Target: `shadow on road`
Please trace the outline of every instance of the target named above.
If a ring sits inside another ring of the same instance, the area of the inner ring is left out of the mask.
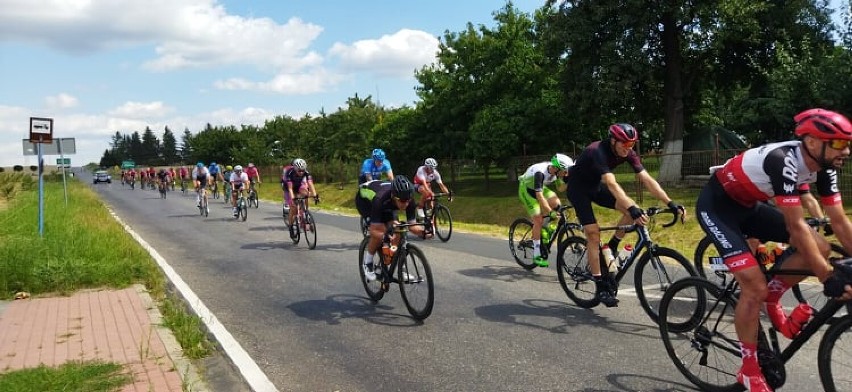
[[[666,387],[655,388],[646,390],[649,392],[675,392],[696,391],[700,390],[692,386],[674,381],[670,379],[665,379],[643,375],[631,374],[611,374],[606,377],[607,382],[611,384],[613,388],[608,389],[600,388],[585,388],[575,390],[578,392],[618,392],[637,391],[636,387],[630,385],[646,385],[650,383],[662,385],[666,385]],[[642,380],[635,382],[629,382],[631,378]],[[672,373],[677,375],[678,373]]]
[[[340,324],[342,320],[353,318],[362,319],[371,323],[389,326],[410,327],[422,325],[420,321],[411,318],[403,306],[399,308],[379,303],[375,303],[368,298],[349,294],[331,295],[321,300],[310,300],[292,303],[286,307],[292,310],[297,316],[312,320],[325,322],[330,325]],[[394,294],[390,292],[386,294]]]
[[[460,274],[471,277],[495,280],[506,282],[512,282],[526,280],[531,280],[550,283],[559,282],[555,276],[547,276],[539,274],[533,271],[527,271],[516,265],[487,265],[479,268],[460,270]]]

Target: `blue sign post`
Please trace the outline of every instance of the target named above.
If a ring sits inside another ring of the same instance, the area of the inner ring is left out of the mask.
[[[43,170],[44,163],[43,160],[43,143],[52,143],[53,137],[53,118],[30,117],[30,142],[36,145],[38,157],[38,180],[39,188],[38,201],[39,205],[38,218],[38,224],[39,236],[43,238],[44,232],[44,193]]]

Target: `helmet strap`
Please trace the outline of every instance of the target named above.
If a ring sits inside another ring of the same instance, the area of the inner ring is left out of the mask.
[[[833,167],[832,162],[825,160],[827,145],[828,144],[823,142],[819,158],[814,156],[806,146],[804,148],[806,153],[815,161],[819,164],[822,169],[827,169]],[[804,139],[802,142],[804,146]]]

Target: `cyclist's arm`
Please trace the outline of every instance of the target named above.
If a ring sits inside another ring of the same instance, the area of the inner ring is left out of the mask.
[[[616,208],[622,211],[628,211],[626,210],[632,206],[636,206],[636,202],[625,193],[621,186],[617,183],[615,175],[610,172],[602,174],[601,180],[616,200]]]
[[[653,196],[665,204],[667,204],[672,201],[672,200],[662,188],[659,184],[646,170],[643,170],[635,175]]]
[[[823,219],[825,215],[824,215],[819,203],[813,195],[809,191],[805,191],[800,193],[800,198],[802,205],[811,217]]]
[[[394,175],[392,169],[388,169],[386,173],[387,175],[389,180],[392,181],[394,177]]]
[[[820,281],[824,281],[828,276],[830,269],[824,257],[819,250],[812,230],[804,219],[804,210],[800,204],[783,205],[779,203],[778,207],[782,213],[790,236],[790,245],[794,246],[811,268]]]

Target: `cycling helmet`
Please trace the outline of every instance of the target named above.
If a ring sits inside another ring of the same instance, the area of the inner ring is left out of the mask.
[[[383,160],[387,157],[386,156],[385,152],[381,149],[377,148],[372,151],[372,158],[376,160]]]
[[[241,165],[236,165],[234,168],[235,171],[240,172],[244,169],[243,168]]]
[[[626,123],[617,123],[610,126],[609,129],[610,136],[614,139],[621,142],[627,142],[634,141],[634,142],[638,140],[638,133],[635,128],[631,125]]]
[[[806,135],[825,140],[837,139],[846,140],[852,140],[852,125],[848,119],[844,116],[835,112],[823,109],[815,108],[801,112],[794,117],[796,123],[795,134],[798,138]]]
[[[204,167],[204,163],[200,161],[197,163],[197,167],[200,168]]]
[[[214,161],[215,162],[211,162],[210,166],[216,166],[216,162]]]
[[[232,171],[233,169],[234,168],[230,165],[226,165],[226,170],[228,171]]]
[[[425,166],[431,169],[435,169],[436,168],[438,164],[436,160],[433,158],[427,158],[424,163]]]
[[[248,166],[250,168],[252,168],[256,166],[252,163],[249,163]]]
[[[552,157],[551,161],[551,165],[561,170],[567,170],[574,165],[574,161],[569,157],[561,153],[557,153]]]
[[[399,175],[394,177],[392,181],[392,195],[400,199],[406,200],[410,200],[413,192],[413,185],[408,178],[403,175]]]
[[[307,166],[307,165],[306,161],[300,158],[297,158],[293,160],[293,167],[298,170],[306,170]]]

